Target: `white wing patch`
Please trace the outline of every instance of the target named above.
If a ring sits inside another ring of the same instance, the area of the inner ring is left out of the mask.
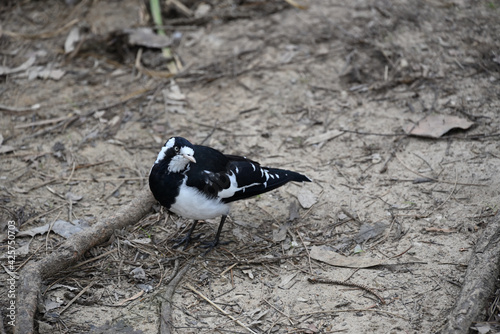
[[[249,185],[239,187],[236,179],[236,175],[231,171],[228,175],[230,181],[230,185],[228,189],[224,189],[218,193],[218,197],[221,198],[228,198],[233,197],[236,192],[241,191],[245,192],[245,189],[254,186],[262,184],[260,183],[253,183]]]

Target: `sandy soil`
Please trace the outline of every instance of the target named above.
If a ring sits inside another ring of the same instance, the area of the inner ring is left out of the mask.
[[[167,63],[158,49],[144,47],[137,67],[138,47],[126,43],[122,29],[152,26],[144,1],[83,1],[71,6],[56,0],[43,1],[4,1],[0,7],[0,80],[1,146],[0,203],[4,236],[11,219],[22,232],[60,220],[92,224],[127,204],[146,183],[149,170],[165,140],[176,134],[233,154],[242,154],[265,165],[297,170],[314,179],[313,184],[294,184],[234,205],[222,237],[227,243],[205,257],[196,245],[184,251],[172,248],[172,239],[186,232],[190,222],[157,209],[139,223],[116,234],[108,244],[92,249],[82,261],[105,255],[44,282],[36,325],[39,333],[158,333],[165,281],[173,272],[175,260],[181,267],[193,258],[193,266],[178,286],[173,301],[173,318],[177,333],[244,333],[250,331],[229,318],[233,317],[256,333],[431,333],[439,331],[459,291],[470,253],[487,220],[498,210],[500,195],[500,145],[498,141],[500,100],[500,4],[495,1],[298,1],[309,6],[304,11],[281,1],[237,1],[213,2],[184,1],[201,19],[188,18],[174,8],[164,10],[168,36],[176,35],[172,49],[182,67],[177,77],[167,77]],[[454,130],[439,138],[407,137],[402,130],[431,114],[458,116],[474,123],[469,130]],[[54,233],[16,238],[16,268],[52,252],[65,238]],[[309,283],[313,276],[365,285],[384,299],[357,287]],[[72,28],[79,27],[84,37],[73,52],[65,54],[64,45]],[[206,239],[214,237],[218,219],[200,227]],[[228,313],[224,315],[187,287],[191,286]],[[332,254],[343,254],[342,266],[323,262]],[[94,284],[68,308],[59,313],[76,294],[90,284]],[[8,306],[7,294],[0,294],[1,308]],[[0,287],[6,288],[7,273],[2,270]],[[2,262],[6,263],[6,243],[2,247]]]

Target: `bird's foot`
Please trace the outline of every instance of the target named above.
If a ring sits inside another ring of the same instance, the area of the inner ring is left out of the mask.
[[[192,236],[190,232],[183,237],[181,237],[171,240],[175,242],[175,243],[173,246],[173,248],[177,248],[183,245],[184,245],[183,250],[187,249],[187,248],[191,242],[192,241],[200,239],[200,237],[204,234],[202,233]]]
[[[230,243],[230,241],[226,241],[222,242],[217,239],[215,239],[211,241],[202,241],[200,246],[198,247],[203,248],[207,250],[201,255],[204,256],[205,256],[217,246],[220,245],[226,245]]]

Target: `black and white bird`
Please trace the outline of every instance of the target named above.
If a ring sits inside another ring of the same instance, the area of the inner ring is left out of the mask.
[[[251,197],[277,188],[291,181],[304,182],[312,182],[309,178],[303,175],[292,171],[274,168],[263,167],[258,163],[242,156],[226,155],[210,147],[192,144],[187,140],[181,137],[172,137],[165,144],[159,153],[150,173],[149,180],[149,186],[156,200],[170,211],[185,218],[194,219],[194,223],[187,234],[177,245],[188,244],[198,221],[222,216],[215,239],[211,242],[205,243],[210,250],[218,244],[223,225],[230,209],[230,202]]]

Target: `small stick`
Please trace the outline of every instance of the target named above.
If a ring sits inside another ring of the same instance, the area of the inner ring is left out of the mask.
[[[311,263],[311,259],[309,251],[306,246],[302,237],[299,231],[297,231],[297,235],[298,234],[301,241],[303,245],[308,257],[308,262],[311,276],[312,275],[313,275],[312,267]]]
[[[69,182],[70,182],[75,170],[76,164],[75,160],[74,162],[73,160],[73,164],[71,172],[68,178],[64,184],[65,185],[69,184]]]
[[[426,215],[417,215],[417,218],[426,218],[439,209],[449,200],[455,191],[458,183],[457,184],[458,176],[456,169],[455,172],[455,181],[454,186],[452,190],[448,196],[445,201],[444,201],[430,212]]]
[[[110,192],[110,193],[103,198],[103,201],[105,201],[111,197],[126,181],[125,180],[121,182]]]
[[[231,270],[240,263],[237,262],[235,263],[229,267],[219,274],[221,276],[222,276],[227,272]]]
[[[71,269],[75,269],[88,263],[95,261],[99,259],[115,252],[119,250],[117,249],[116,248],[99,255],[95,257],[82,262],[77,264],[76,265],[69,268],[71,271]]]
[[[308,316],[318,314],[336,313],[353,312],[366,312],[364,311],[373,312],[377,312],[381,313],[386,314],[400,318],[404,320],[409,321],[410,320],[400,315],[390,312],[382,310],[376,309],[372,309],[366,308],[368,309],[356,309],[336,310],[330,310],[320,311],[308,312],[300,313],[294,316]]]
[[[61,210],[57,215],[56,217],[49,226],[49,227],[47,231],[45,243],[46,252],[48,249],[48,243],[49,235],[53,227],[53,226],[59,217],[62,212]]]
[[[250,333],[257,334],[257,333],[252,330],[247,326],[232,316],[217,305],[188,283],[186,283],[186,287],[192,291],[197,294],[220,312],[228,317],[239,325],[245,329]]]
[[[385,300],[377,293],[372,289],[364,285],[355,283],[336,280],[324,279],[308,278],[308,281],[313,284],[321,283],[324,284],[332,284],[348,286],[355,287],[362,289],[374,295],[379,299],[382,304],[386,304]]]
[[[427,176],[416,171],[412,169],[406,165],[401,161],[397,155],[395,155],[396,159],[400,162],[400,164],[408,170],[415,174],[437,182],[451,184],[458,185],[471,186],[486,187],[490,186],[487,184],[465,183],[456,182],[439,179]]]
[[[410,245],[410,247],[406,249],[406,250],[401,253],[391,257],[389,258],[395,258],[399,257],[403,255],[410,250],[413,246],[414,245]]]
[[[68,303],[59,313],[60,316],[69,306],[70,306],[82,295],[88,290],[95,284],[95,280],[88,285],[79,293],[71,300]]]
[[[289,315],[286,314],[277,308],[265,299],[262,300],[265,302],[275,310],[279,313],[286,317],[289,321],[292,326],[296,326],[295,325],[291,319]]]

